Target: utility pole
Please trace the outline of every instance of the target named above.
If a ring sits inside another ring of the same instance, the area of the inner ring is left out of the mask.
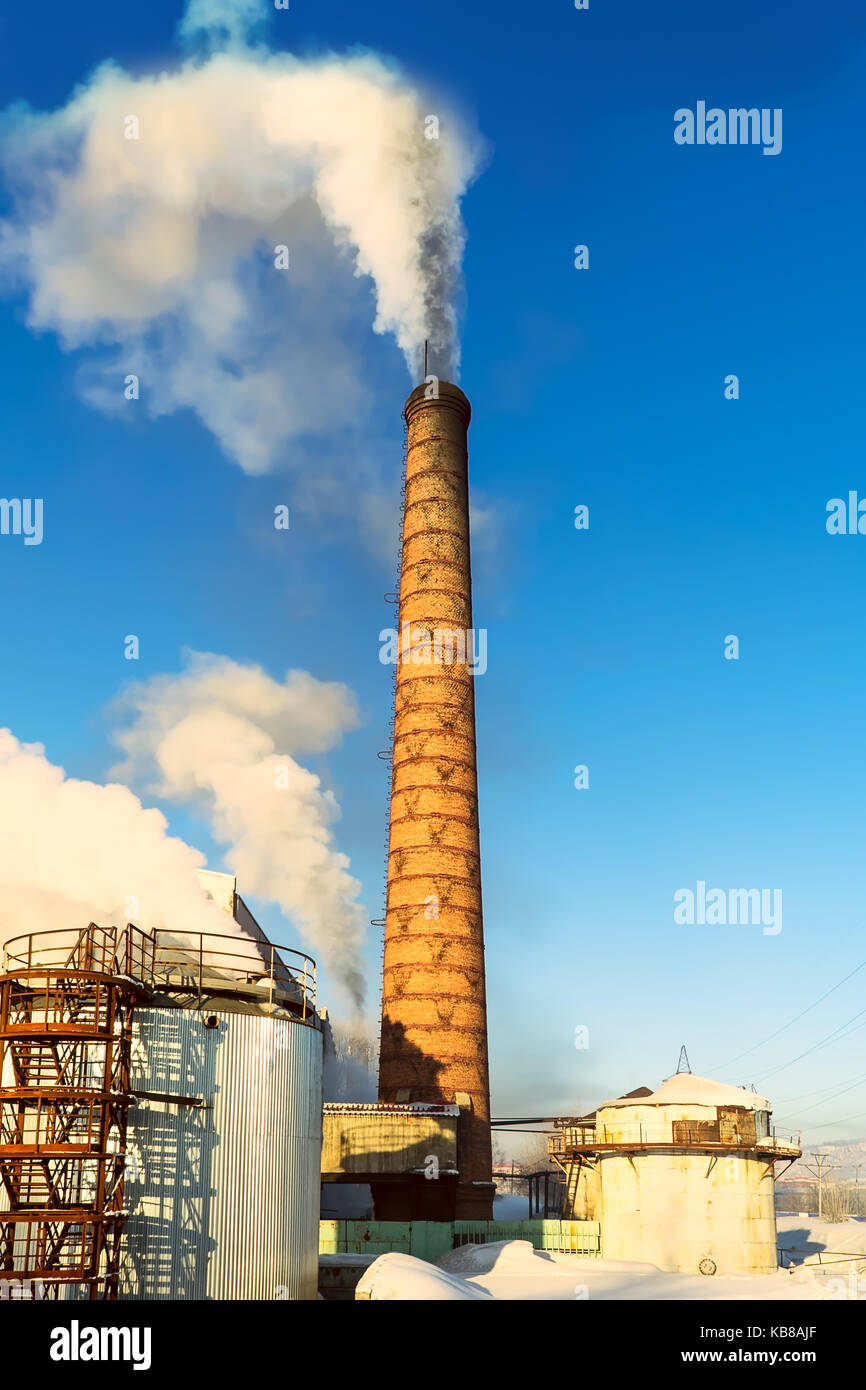
[[[827,1154],[814,1154],[816,1168],[806,1165],[807,1171],[814,1174],[817,1179],[818,1203],[818,1214],[819,1220],[823,1215],[823,1177],[825,1170],[830,1171],[836,1168],[838,1165],[827,1163]]]

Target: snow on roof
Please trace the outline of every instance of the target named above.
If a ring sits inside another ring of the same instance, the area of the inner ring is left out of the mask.
[[[752,1110],[771,1110],[771,1104],[767,1099],[747,1089],[733,1086],[689,1073],[683,1072],[669,1078],[655,1091],[642,1096],[625,1096],[605,1102],[597,1109],[641,1105],[653,1106],[662,1105],[705,1105],[713,1107],[739,1106]]]
[[[326,1102],[323,1107],[326,1113],[363,1112],[380,1114],[439,1115],[460,1117],[460,1105],[449,1103],[424,1103]]]

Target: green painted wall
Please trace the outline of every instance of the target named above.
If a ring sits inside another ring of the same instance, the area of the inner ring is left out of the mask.
[[[513,1222],[497,1221],[486,1222],[460,1221],[452,1223],[434,1222],[320,1221],[320,1253],[366,1253],[373,1256],[397,1250],[432,1263],[457,1245],[469,1243],[479,1244],[504,1240],[530,1240],[536,1249],[598,1257],[600,1250],[600,1223],[537,1219]]]

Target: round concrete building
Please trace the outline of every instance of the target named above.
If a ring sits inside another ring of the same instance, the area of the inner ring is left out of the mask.
[[[607,1101],[595,1111],[593,1132],[584,1132],[582,1161],[597,1169],[603,1257],[648,1262],[670,1272],[721,1274],[771,1273],[777,1269],[774,1164],[800,1156],[797,1136],[777,1136],[771,1124],[771,1103],[754,1092],[681,1072],[665,1081],[656,1091]]]

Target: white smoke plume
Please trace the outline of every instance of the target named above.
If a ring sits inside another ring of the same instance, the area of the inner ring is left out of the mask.
[[[377,1047],[370,1034],[359,1030],[359,1021],[357,1017],[350,1023],[344,1026],[333,1020],[330,1038],[326,1038],[323,1079],[324,1099],[329,1102],[376,1102],[378,1089],[377,1066]]]
[[[135,920],[141,927],[228,934],[226,915],[205,897],[197,882],[196,869],[205,866],[204,855],[169,834],[165,818],[157,809],[147,809],[127,787],[73,779],[46,758],[42,744],[21,744],[7,728],[0,731],[0,941],[42,930],[81,929],[92,920],[105,927]]]
[[[241,46],[253,35],[263,30],[266,22],[267,12],[261,0],[190,0],[179,26],[179,32],[183,41],[193,46],[200,41],[211,47],[222,46]]]
[[[138,375],[142,401],[155,414],[191,407],[245,471],[262,474],[286,457],[288,443],[356,423],[365,405],[364,332],[393,333],[415,380],[421,377],[425,339],[429,341],[429,371],[454,379],[458,369],[456,310],[464,236],[459,202],[478,164],[478,144],[440,105],[430,103],[395,69],[372,55],[302,60],[237,43],[254,7],[195,0],[182,27],[222,32],[232,48],[157,76],[133,76],[108,63],[53,114],[10,110],[0,128],[0,167],[14,208],[0,235],[0,265],[29,288],[29,325],[57,332],[65,348],[97,347],[102,354],[88,360],[85,394],[105,410],[125,410],[124,379]],[[276,268],[276,247],[288,248],[289,269]]]
[[[177,675],[161,675],[133,685],[115,702],[114,712],[127,722],[112,735],[126,757],[111,773],[164,799],[190,806],[208,819],[214,840],[226,847],[225,866],[238,877],[241,890],[276,903],[358,1005],[364,993],[361,954],[364,914],[357,897],[361,885],[349,873],[349,860],[333,846],[332,826],[340,812],[333,793],[323,788],[319,778],[297,762],[296,755],[323,753],[358,723],[353,696],[343,684],[320,682],[304,671],[290,671],[281,683],[261,669],[209,654],[190,653],[187,669]]]

